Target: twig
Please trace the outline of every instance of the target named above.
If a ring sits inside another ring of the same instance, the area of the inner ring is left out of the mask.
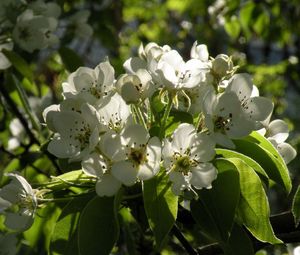
[[[171,230],[171,234],[173,234],[180,242],[187,252],[187,253],[191,255],[195,255],[199,254],[197,253],[186,239],[184,236],[175,224],[172,228]]]
[[[20,121],[25,130],[28,135],[30,139],[30,144],[36,144],[40,146],[41,145],[39,141],[35,136],[31,130],[26,119],[25,118],[21,113],[13,101],[3,85],[4,83],[3,73],[0,73],[0,81],[2,85],[0,87],[0,91],[4,99],[7,103],[15,115]],[[54,158],[54,156],[47,151],[43,152],[45,153],[52,163],[53,165],[56,169],[59,174],[62,174],[62,172],[60,168]]]

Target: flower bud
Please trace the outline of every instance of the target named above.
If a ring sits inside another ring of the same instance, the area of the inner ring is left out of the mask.
[[[233,63],[230,57],[224,54],[220,54],[216,56],[212,63],[212,69],[215,75],[219,77],[222,77],[232,72],[233,70]]]

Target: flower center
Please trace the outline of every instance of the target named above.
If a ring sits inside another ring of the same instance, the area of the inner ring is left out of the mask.
[[[133,161],[136,165],[140,165],[146,162],[147,162],[147,158],[145,153],[145,149],[143,148],[131,148],[129,153],[128,158]]]

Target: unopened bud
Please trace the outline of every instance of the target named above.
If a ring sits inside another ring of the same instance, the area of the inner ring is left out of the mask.
[[[217,77],[222,77],[232,72],[233,70],[233,63],[230,57],[224,54],[220,54],[216,56],[212,63],[212,69],[215,75],[219,76]]]

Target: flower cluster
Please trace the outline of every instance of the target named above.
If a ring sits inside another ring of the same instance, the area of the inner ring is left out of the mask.
[[[87,20],[90,14],[89,10],[81,10],[64,19],[59,19],[62,11],[60,6],[53,2],[46,3],[42,0],[30,1],[10,0],[0,1],[0,18],[1,22],[0,29],[1,33],[0,40],[0,50],[5,49],[11,51],[14,45],[18,45],[23,50],[32,53],[33,51],[55,46],[59,41],[59,33],[57,33],[60,24],[69,31],[63,31],[63,32],[75,34],[76,37],[89,37],[93,32],[92,28],[87,24]],[[4,54],[0,52],[0,70],[7,69],[11,64]]]
[[[273,105],[271,100],[261,97],[249,74],[242,73],[236,74],[237,67],[233,65],[232,58],[222,53],[214,58],[210,57],[206,45],[195,42],[191,50],[191,58],[185,62],[177,51],[168,46],[161,47],[155,43],[150,43],[145,46],[141,45],[138,56],[130,58],[124,62],[125,73],[115,78],[115,71],[107,59],[94,68],[81,67],[69,75],[68,80],[62,84],[64,101],[57,105],[52,105],[45,109],[43,116],[48,128],[54,133],[47,149],[57,157],[67,159],[71,162],[80,162],[84,173],[97,178],[96,191],[99,196],[113,196],[122,185],[128,186],[152,178],[160,171],[166,171],[172,184],[172,189],[176,196],[187,190],[195,191],[195,189],[210,188],[217,175],[217,171],[212,162],[215,156],[215,145],[230,148],[235,148],[234,140],[249,135],[252,131],[264,128],[272,113]],[[167,131],[168,118],[172,112],[186,112],[194,118],[193,123],[179,123],[170,135]],[[153,109],[153,97],[158,98],[164,109],[163,114],[158,117]],[[280,150],[286,145],[276,143],[275,147]],[[289,154],[288,162],[296,155]],[[157,127],[158,132],[153,131]]]

